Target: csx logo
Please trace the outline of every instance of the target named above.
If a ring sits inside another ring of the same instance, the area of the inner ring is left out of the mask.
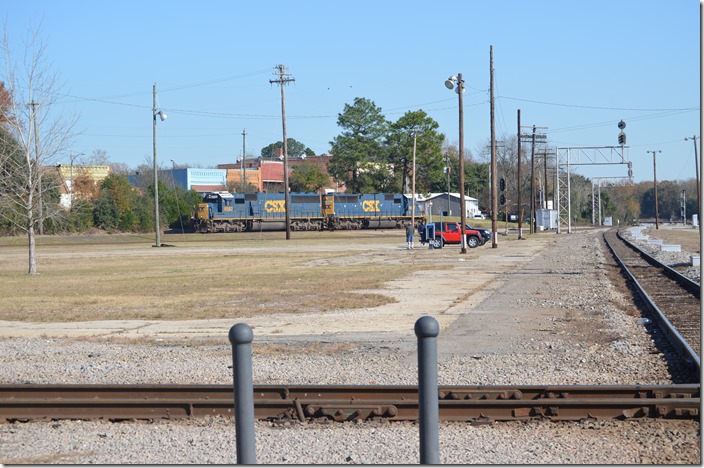
[[[280,213],[285,212],[285,200],[269,200],[265,202],[264,208],[266,212],[271,213]]]
[[[380,201],[378,200],[366,200],[362,202],[362,207],[364,212],[376,212],[380,211],[379,205]]]

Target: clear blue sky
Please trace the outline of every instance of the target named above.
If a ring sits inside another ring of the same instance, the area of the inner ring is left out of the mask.
[[[535,0],[460,1],[448,2],[406,0],[304,1],[151,1],[5,0],[0,10],[15,54],[21,52],[29,30],[38,29],[52,68],[63,83],[61,105],[80,116],[73,152],[91,154],[95,149],[105,150],[111,162],[123,162],[133,168],[152,159],[152,86],[156,82],[159,107],[169,118],[157,124],[158,160],[165,168],[175,164],[207,167],[234,162],[241,155],[245,128],[247,155],[259,155],[262,148],[282,139],[280,88],[270,84],[276,64],[284,64],[295,81],[286,87],[287,136],[303,143],[319,154],[329,152],[332,139],[340,133],[337,115],[358,96],[372,100],[389,120],[396,120],[406,112],[422,109],[437,122],[450,143],[458,144],[458,99],[442,82],[452,74],[462,73],[468,87],[464,97],[465,147],[477,156],[490,138],[489,75],[489,47],[493,44],[497,140],[516,134],[517,109],[521,109],[521,124],[546,127],[550,147],[617,145],[618,121],[624,119],[635,181],[653,180],[652,150],[658,150],[658,180],[690,179],[695,177],[693,143],[683,137],[700,136],[700,3],[695,0]],[[589,177],[623,177],[627,170],[620,166],[579,167],[576,171]]]

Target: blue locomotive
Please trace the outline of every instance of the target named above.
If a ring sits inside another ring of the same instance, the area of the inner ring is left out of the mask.
[[[333,193],[323,194],[299,192],[293,192],[289,194],[290,200],[289,220],[291,230],[318,230],[388,228],[401,228],[405,221],[410,221],[412,215],[410,198],[402,194],[361,194]],[[285,229],[286,208],[284,193],[244,193],[212,192],[205,195],[202,202],[197,205],[193,219],[193,230],[199,232],[235,232]],[[415,212],[416,218],[420,221],[422,217],[419,205],[416,201]]]

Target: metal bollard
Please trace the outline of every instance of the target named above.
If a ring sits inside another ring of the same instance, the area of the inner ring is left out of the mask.
[[[426,315],[416,321],[414,330],[418,340],[419,409],[420,445],[420,464],[439,464],[439,412],[438,389],[437,354],[437,337],[439,333],[439,325],[436,319]]]
[[[254,401],[252,371],[252,359],[251,344],[253,340],[253,333],[251,327],[241,322],[231,327],[228,337],[232,347],[234,391],[234,401],[236,437],[237,464],[256,464],[256,457],[254,423]]]

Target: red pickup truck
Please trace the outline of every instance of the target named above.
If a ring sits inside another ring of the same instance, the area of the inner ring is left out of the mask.
[[[434,248],[441,248],[446,244],[461,244],[461,227],[459,222],[436,222],[434,223],[428,223],[435,226],[435,239],[428,239]],[[466,245],[471,248],[475,248],[484,244],[486,240],[482,233],[473,229],[465,229],[466,239]]]

